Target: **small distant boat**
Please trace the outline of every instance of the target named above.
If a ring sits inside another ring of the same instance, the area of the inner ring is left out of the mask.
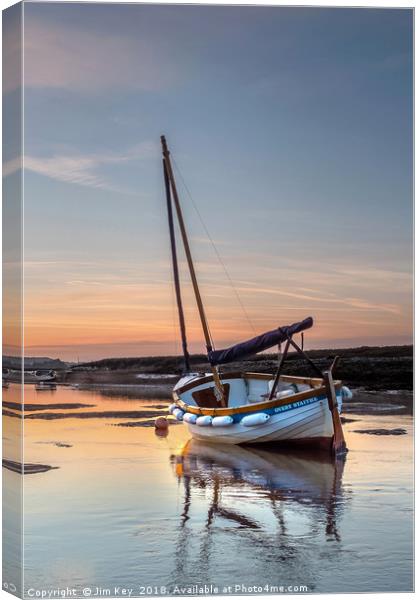
[[[55,370],[51,369],[39,369],[32,372],[28,372],[28,374],[32,374],[36,379],[38,381],[51,382],[55,381],[57,375]]]
[[[347,451],[339,414],[343,396],[350,391],[343,387],[341,382],[333,379],[333,372],[337,362],[337,357],[327,371],[321,371],[296,342],[293,338],[296,334],[301,333],[312,327],[313,321],[311,317],[288,326],[280,327],[228,348],[219,351],[214,348],[198,284],[172,167],[171,160],[165,137],[161,135],[164,177],[174,278],[185,367],[185,374],[175,386],[173,392],[174,403],[168,409],[175,418],[185,423],[194,439],[213,443],[230,444],[250,444],[272,442],[287,444],[307,444],[330,449],[337,457]],[[173,214],[173,205],[176,213],[205,340],[210,372],[205,374],[191,373],[180,285]],[[275,346],[280,347],[285,342],[284,352],[279,352],[279,364],[275,375],[246,372],[219,372],[219,366],[241,360]],[[313,367],[316,377],[292,377],[281,374],[290,347],[294,348]]]
[[[57,379],[57,374],[55,370],[51,369],[25,370],[22,372],[22,370],[16,369],[3,368],[3,378],[9,381],[18,383],[22,383],[22,375],[23,373],[23,383],[35,383],[44,381],[47,382],[53,382]]]

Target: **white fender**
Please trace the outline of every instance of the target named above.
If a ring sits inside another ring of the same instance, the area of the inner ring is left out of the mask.
[[[184,413],[185,412],[178,408],[177,408],[175,409],[174,410],[172,414],[178,421],[182,421],[183,419]]]
[[[346,386],[342,386],[341,389],[343,400],[350,400],[353,398],[353,394],[350,389]]]
[[[213,427],[222,427],[231,425],[233,422],[233,418],[230,416],[220,416],[218,417],[214,417],[212,423]]]
[[[205,415],[197,418],[196,423],[199,426],[211,426],[212,424],[213,418],[209,415]]]
[[[247,427],[249,427],[263,424],[267,422],[270,418],[270,415],[266,413],[253,413],[242,418],[241,423],[243,425]]]
[[[174,403],[172,404],[168,407],[168,411],[171,415],[175,409],[176,407],[177,409],[177,404]]]
[[[183,416],[183,421],[187,423],[195,424],[197,420],[197,415],[190,413],[185,413]]]

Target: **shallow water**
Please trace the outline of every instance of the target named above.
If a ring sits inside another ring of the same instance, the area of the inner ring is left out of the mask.
[[[334,464],[322,454],[277,452],[270,449],[211,446],[188,442],[188,433],[182,424],[170,427],[168,437],[157,437],[153,428],[114,426],[118,423],[140,419],[114,418],[73,418],[72,412],[136,411],[164,404],[161,399],[147,400],[102,395],[99,391],[85,391],[68,388],[38,392],[27,384],[25,399],[27,404],[79,403],[95,405],[72,410],[47,410],[67,413],[68,417],[57,420],[25,420],[25,462],[47,464],[60,468],[48,472],[24,476],[25,528],[25,592],[33,595],[35,590],[76,589],[78,597],[89,587],[93,597],[123,595],[118,586],[134,589],[133,595],[189,594],[185,587],[199,585],[214,593],[279,593],[282,586],[304,586],[300,591],[319,592],[407,591],[412,589],[412,417],[408,415],[347,415],[356,420],[343,425],[350,452],[345,463]],[[9,490],[5,504],[6,516],[12,516],[21,475],[2,469]],[[385,437],[355,433],[356,429],[390,428],[405,427],[408,435]],[[16,558],[16,539],[8,535],[3,553],[11,575]],[[3,392],[5,401],[18,401],[16,385]],[[19,419],[3,416],[5,436]],[[5,458],[15,458],[10,440],[5,440]]]

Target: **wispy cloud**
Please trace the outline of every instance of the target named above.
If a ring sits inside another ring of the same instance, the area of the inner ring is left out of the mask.
[[[105,175],[101,171],[107,166],[152,158],[156,156],[155,145],[149,142],[145,142],[120,153],[65,154],[39,157],[35,156],[24,156],[23,166],[25,170],[31,171],[58,181],[90,187],[129,193],[117,186]],[[20,156],[4,163],[3,170],[3,176],[10,175],[22,167]]]
[[[371,302],[358,298],[346,298],[334,297],[332,293],[327,296],[316,296],[299,293],[289,292],[279,290],[270,288],[263,288],[254,286],[256,287],[239,288],[240,291],[255,294],[273,294],[307,301],[315,303],[323,303],[341,305],[351,307],[355,309],[366,310],[380,311],[393,314],[400,314],[401,310],[400,307],[394,304],[376,303]]]

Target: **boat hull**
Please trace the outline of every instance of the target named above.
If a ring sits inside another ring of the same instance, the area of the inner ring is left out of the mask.
[[[268,422],[250,427],[244,426],[241,422],[225,427],[203,427],[193,424],[185,424],[194,439],[211,443],[230,444],[254,444],[269,443],[294,444],[308,444],[328,448],[330,447],[333,434],[333,425],[327,399],[313,399],[315,400],[304,407],[292,408],[277,414],[272,414]]]
[[[196,377],[187,380],[183,379],[174,389],[174,404],[170,410],[176,419],[183,420],[193,439],[203,442],[229,445],[250,444],[310,445],[330,450],[334,434],[333,420],[323,380],[319,379],[284,377],[282,382],[284,395],[269,400],[270,376],[252,373],[236,373],[223,375],[223,382],[227,389],[228,406],[209,407],[209,390],[214,390],[212,378],[208,376]],[[341,382],[334,382],[339,411],[342,403],[342,389]],[[208,404],[203,406],[196,403],[202,401]]]

